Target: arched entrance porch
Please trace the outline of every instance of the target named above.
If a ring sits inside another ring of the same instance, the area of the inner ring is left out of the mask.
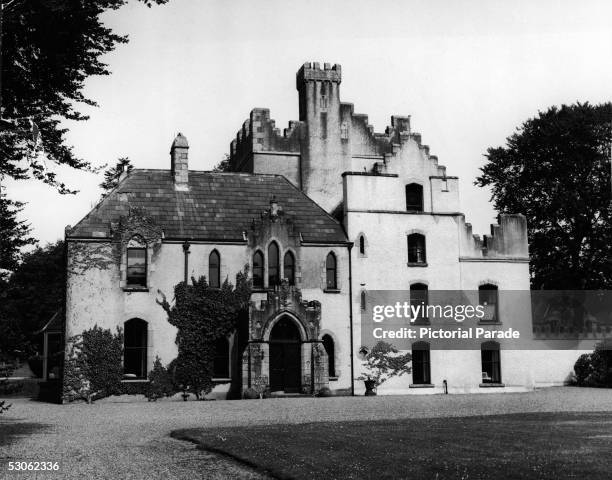
[[[299,329],[294,320],[287,316],[283,316],[276,323],[271,330],[269,340],[269,349],[270,389],[272,392],[277,391],[283,391],[289,393],[296,393],[300,391],[301,387],[302,340]]]

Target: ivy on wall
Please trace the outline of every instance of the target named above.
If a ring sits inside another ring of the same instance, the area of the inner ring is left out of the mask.
[[[90,402],[94,399],[120,393],[123,373],[122,357],[123,351],[123,334],[121,329],[117,328],[117,333],[113,334],[110,329],[103,329],[95,325],[94,327],[68,339],[69,349],[65,364],[63,392],[63,400],[68,401],[81,398]]]
[[[157,303],[168,313],[168,322],[178,329],[176,340],[178,348],[178,356],[174,363],[176,382],[181,385],[183,390],[189,390],[199,399],[211,391],[214,385],[212,381],[215,340],[226,337],[235,331],[240,313],[248,308],[251,292],[251,283],[248,277],[248,265],[237,275],[235,287],[226,279],[221,288],[213,288],[209,286],[204,275],[198,279],[192,278],[192,284],[178,283],[174,289],[175,303],[171,306],[161,291],[162,300]]]

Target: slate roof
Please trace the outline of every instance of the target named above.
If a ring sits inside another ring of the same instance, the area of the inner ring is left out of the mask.
[[[117,222],[121,216],[128,215],[130,206],[142,208],[163,230],[165,238],[229,241],[243,241],[242,232],[249,229],[253,218],[259,220],[261,212],[269,209],[273,194],[286,215],[291,217],[305,242],[324,243],[342,243],[348,240],[341,225],[301,191],[282,176],[238,173],[221,173],[189,171],[189,191],[175,191],[171,170],[134,169],[122,182],[70,231],[67,238],[81,238],[110,236],[110,222]]]

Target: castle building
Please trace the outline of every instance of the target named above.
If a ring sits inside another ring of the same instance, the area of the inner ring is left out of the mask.
[[[492,325],[530,325],[529,310],[522,319],[503,317],[506,306],[498,291],[529,291],[529,261],[526,221],[522,215],[502,215],[485,237],[475,236],[460,207],[457,177],[448,174],[411,126],[409,116],[393,116],[384,133],[375,133],[366,115],[354,113],[353,105],[340,101],[341,66],[306,62],[295,76],[299,102],[299,121],[292,121],[281,134],[266,108],[253,109],[230,146],[229,173],[189,171],[188,140],[180,133],[171,145],[169,170],[133,170],[75,227],[67,228],[68,262],[66,329],[67,338],[95,325],[125,329],[125,382],[144,382],[156,355],[167,363],[176,357],[175,330],[156,301],[160,291],[171,297],[174,286],[185,279],[205,275],[213,288],[248,267],[254,285],[249,311],[234,334],[218,342],[215,365],[216,396],[236,395],[248,387],[269,387],[271,391],[313,393],[326,386],[338,394],[363,393],[363,384],[354,380],[360,375],[363,357],[360,316],[366,291],[403,290],[420,299],[433,290],[475,290],[494,310],[488,319]],[[476,350],[436,350],[426,342],[413,342],[413,374],[389,380],[379,393],[437,393],[446,386],[450,392],[517,391],[563,382],[571,371],[576,354],[505,351],[502,343],[485,342]]]

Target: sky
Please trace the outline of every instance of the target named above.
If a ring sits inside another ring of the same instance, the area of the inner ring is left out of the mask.
[[[490,192],[474,185],[487,148],[501,146],[521,123],[551,106],[579,102],[599,103],[612,100],[612,4],[609,0],[469,1],[402,0],[352,1],[200,0],[170,0],[170,4],[149,8],[133,0],[127,6],[103,16],[105,24],[119,34],[129,34],[130,41],[104,57],[112,75],[88,78],[84,94],[99,103],[99,108],[80,108],[92,118],[85,122],[66,122],[68,142],[78,156],[97,166],[115,163],[118,157],[128,156],[136,168],[170,168],[169,148],[176,133],[181,132],[189,139],[189,167],[196,170],[209,170],[229,152],[229,144],[253,107],[267,107],[280,129],[299,117],[294,74],[306,60],[341,64],[342,68],[341,100],[355,104],[355,112],[368,114],[375,131],[384,131],[392,115],[411,115],[412,130],[419,133],[451,175],[460,177],[461,207],[476,233],[487,233],[496,215],[490,203]],[[75,225],[99,201],[101,176],[57,167],[58,176],[70,187],[80,190],[77,195],[58,195],[52,188],[35,181],[7,182],[8,197],[28,203],[21,215],[31,224],[33,236],[43,244],[62,238],[65,225]]]

